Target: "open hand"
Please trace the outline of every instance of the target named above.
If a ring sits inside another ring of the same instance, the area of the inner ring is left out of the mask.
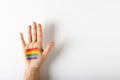
[[[42,47],[42,28],[41,24],[36,24],[36,22],[33,22],[31,27],[31,25],[28,26],[28,41],[27,45],[25,41],[22,33],[20,33],[20,36],[22,44],[25,57],[26,63],[26,67],[37,68],[39,68],[42,63],[47,57],[49,52],[53,46],[54,44],[54,42],[49,42],[44,50]]]

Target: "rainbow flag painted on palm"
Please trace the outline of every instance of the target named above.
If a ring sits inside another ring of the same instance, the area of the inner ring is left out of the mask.
[[[39,53],[39,49],[37,48],[32,48],[30,49],[26,49],[25,53],[26,53],[27,60],[36,59],[37,59]]]

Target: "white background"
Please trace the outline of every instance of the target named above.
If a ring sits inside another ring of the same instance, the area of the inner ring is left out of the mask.
[[[41,80],[120,80],[120,0],[0,0],[0,80],[23,80],[24,70],[24,60],[22,50],[22,46],[20,40],[19,33],[23,31],[26,41],[27,39],[27,26],[34,21],[43,25],[44,39],[44,48],[48,41],[55,41],[56,43],[54,47],[50,53],[48,58],[42,66],[40,71],[41,75]]]

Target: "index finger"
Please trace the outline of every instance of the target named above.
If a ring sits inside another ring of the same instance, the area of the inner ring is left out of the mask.
[[[42,43],[42,25],[40,24],[38,24],[38,31],[37,40],[41,45]]]

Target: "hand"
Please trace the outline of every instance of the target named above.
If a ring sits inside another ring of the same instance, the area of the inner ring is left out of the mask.
[[[54,42],[49,42],[44,50],[43,51],[42,44],[42,28],[41,24],[36,24],[36,22],[33,22],[31,27],[31,25],[28,26],[28,41],[27,45],[25,41],[22,33],[20,33],[20,36],[23,47],[24,55],[25,55],[26,65],[27,68],[40,68],[40,66],[42,63],[47,57],[49,52],[53,46],[54,44]],[[31,54],[34,54],[32,53],[26,52],[33,49],[37,49],[38,50],[34,53],[38,54],[34,57],[35,56],[31,57]],[[31,30],[32,27],[32,32]],[[26,55],[29,54],[30,54],[30,55]]]

